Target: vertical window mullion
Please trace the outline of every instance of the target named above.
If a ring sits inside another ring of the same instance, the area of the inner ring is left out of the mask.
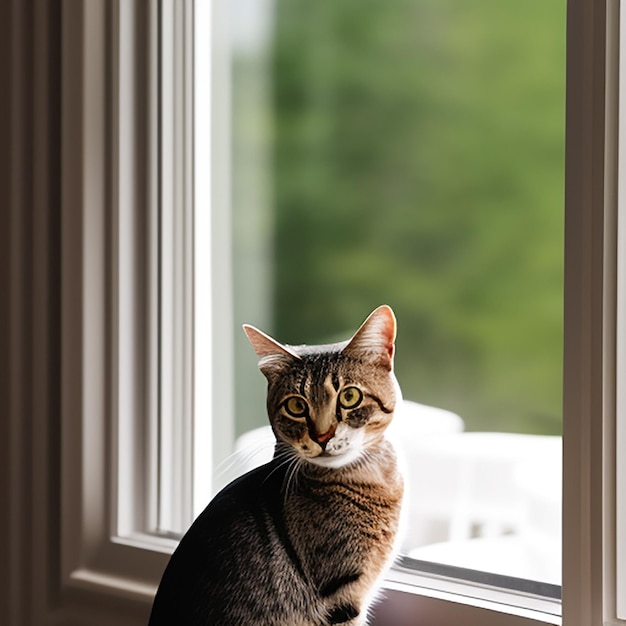
[[[212,4],[198,0],[194,5],[193,28],[194,40],[191,82],[193,103],[193,181],[194,213],[193,217],[194,255],[193,281],[194,297],[194,387],[193,391],[194,417],[192,450],[194,458],[193,475],[193,509],[195,516],[205,507],[213,491],[212,401],[214,388],[212,327],[213,311],[212,253],[213,249],[212,220],[213,205],[212,196],[213,183],[212,168],[212,80],[212,37],[206,34],[212,32]]]
[[[228,18],[233,6],[228,2],[195,0],[193,20],[188,21],[194,34],[193,53],[193,71],[190,75],[190,99],[193,103],[193,116],[194,262],[194,357],[193,486],[193,513],[199,514],[219,487],[224,476],[224,462],[232,453],[234,441],[233,344],[233,314],[231,170],[232,137],[231,118],[231,57],[229,23]]]
[[[194,229],[194,194],[193,83],[193,51],[194,47],[193,24],[193,3],[178,3],[180,12],[179,45],[181,63],[180,74],[182,82],[180,88],[180,110],[182,121],[181,128],[183,169],[181,179],[183,186],[182,200],[185,207],[183,214],[182,231],[183,248],[182,253],[182,274],[184,278],[184,309],[182,341],[185,347],[184,372],[184,380],[182,400],[183,411],[186,418],[183,443],[184,449],[184,472],[182,477],[185,485],[184,520],[186,529],[194,519],[193,506],[194,482],[193,478],[194,456],[193,442],[194,432],[194,329],[195,325],[194,312],[194,262],[195,252]]]
[[[173,530],[174,522],[172,515],[175,506],[174,471],[174,423],[172,412],[173,408],[173,340],[171,336],[173,324],[172,272],[173,254],[172,228],[173,180],[172,163],[173,141],[173,113],[171,100],[173,93],[173,73],[172,62],[173,46],[171,26],[172,22],[171,2],[161,1],[159,14],[160,104],[160,124],[159,185],[160,189],[159,212],[159,313],[159,409],[158,413],[159,427],[158,455],[159,471],[158,526],[159,531]]]
[[[188,155],[190,147],[189,123],[186,108],[188,104],[185,87],[188,56],[185,51],[186,3],[162,0],[160,4],[160,89],[159,238],[159,257],[160,276],[159,285],[159,354],[158,503],[158,530],[165,533],[181,534],[189,524],[191,515],[191,457],[189,453],[191,438],[191,347],[192,325],[190,264],[193,250],[191,239],[191,199]]]
[[[160,410],[160,327],[161,323],[160,306],[160,192],[161,117],[160,96],[161,91],[160,60],[160,6],[150,2],[148,10],[149,27],[148,62],[147,152],[148,156],[147,203],[148,242],[147,261],[148,299],[147,324],[148,350],[147,361],[149,369],[147,383],[148,426],[147,430],[148,436],[147,487],[148,493],[146,529],[153,533],[159,526],[159,491],[160,479],[159,452],[160,430],[159,420]]]

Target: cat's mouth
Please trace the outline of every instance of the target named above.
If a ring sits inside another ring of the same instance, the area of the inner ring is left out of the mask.
[[[310,433],[311,438],[322,447],[325,453],[326,446],[335,434],[337,426],[335,423],[329,430],[321,434],[316,432]]]
[[[336,468],[344,466],[357,460],[360,456],[360,451],[356,448],[349,445],[344,441],[335,446],[331,444],[337,440],[331,439],[328,447],[318,455],[313,457],[309,457],[308,462],[325,467],[331,467]]]
[[[364,442],[364,434],[362,429],[352,429],[343,422],[333,424],[326,432],[319,434],[314,426],[310,424],[308,442],[302,441],[298,447],[300,453],[304,458],[312,463],[328,467],[338,467],[352,462],[360,457]]]

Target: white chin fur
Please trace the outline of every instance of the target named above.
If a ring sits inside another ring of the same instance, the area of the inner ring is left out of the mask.
[[[361,456],[364,440],[364,433],[363,429],[355,429],[351,428],[344,423],[338,425],[334,436],[329,441],[326,447],[326,454],[315,457],[308,457],[307,460],[322,467],[338,468],[349,464],[355,461]]]
[[[318,466],[332,468],[338,468],[349,464],[357,460],[360,456],[360,450],[350,449],[345,452],[337,455],[327,455],[315,457],[307,457],[306,460]]]

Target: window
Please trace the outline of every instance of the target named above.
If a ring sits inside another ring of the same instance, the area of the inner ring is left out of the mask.
[[[232,233],[234,249],[232,252],[234,291],[234,318],[236,321],[233,340],[235,349],[236,384],[240,385],[236,392],[236,416],[234,424],[229,424],[241,442],[250,439],[249,429],[260,424],[254,422],[254,413],[262,406],[262,392],[258,392],[263,382],[254,369],[241,366],[246,360],[250,363],[254,360],[238,330],[239,322],[251,320],[243,316],[253,314],[253,322],[272,330],[281,326],[280,319],[286,320],[285,332],[289,332],[288,321],[295,323],[295,317],[289,314],[289,300],[296,294],[299,302],[309,303],[302,308],[315,312],[315,298],[323,297],[326,304],[335,303],[329,308],[340,309],[345,300],[333,299],[333,289],[341,290],[341,283],[334,287],[332,284],[324,285],[324,277],[314,277],[309,270],[323,264],[314,262],[307,266],[305,262],[298,261],[298,272],[311,276],[308,282],[298,276],[285,276],[282,268],[288,268],[292,259],[287,255],[283,261],[280,254],[289,251],[290,234],[298,231],[303,219],[309,232],[316,224],[321,234],[324,231],[328,234],[335,226],[338,232],[350,231],[348,227],[358,220],[359,212],[342,216],[341,207],[330,205],[329,212],[333,219],[325,223],[321,215],[323,208],[314,206],[317,199],[322,204],[331,197],[324,198],[322,189],[325,183],[333,193],[349,204],[351,202],[350,196],[342,192],[341,184],[328,184],[328,180],[334,178],[329,164],[322,161],[334,157],[328,145],[333,145],[332,141],[323,146],[321,137],[328,137],[333,131],[331,127],[334,122],[322,119],[314,106],[302,116],[305,119],[298,122],[296,113],[288,109],[283,112],[285,122],[279,119],[280,112],[272,115],[267,103],[272,100],[279,109],[282,97],[288,101],[308,89],[312,94],[313,101],[320,105],[318,108],[335,106],[342,97],[348,98],[346,109],[350,118],[351,111],[357,119],[360,110],[356,101],[350,101],[347,94],[340,90],[333,92],[328,82],[334,79],[322,75],[322,71],[315,66],[318,59],[326,59],[328,63],[338,62],[337,47],[341,48],[350,32],[341,32],[333,41],[332,34],[316,48],[314,44],[302,53],[304,59],[300,67],[295,59],[297,49],[306,49],[311,40],[306,38],[314,36],[311,24],[317,19],[324,25],[318,33],[323,33],[326,26],[331,32],[334,28],[342,29],[341,17],[334,23],[328,10],[319,5],[305,20],[300,20],[304,30],[299,32],[297,23],[299,10],[295,3],[279,3],[272,7],[263,3],[254,3],[254,10],[245,2],[231,4],[228,14],[221,16],[232,25],[224,31],[231,33],[230,41],[221,41],[220,53],[232,54],[232,120],[226,110],[222,110],[221,128],[231,128],[234,170],[231,174],[233,178],[232,197],[224,195],[217,202],[228,200],[217,207],[230,211],[229,207],[234,207]],[[559,597],[559,586],[561,581],[560,562],[560,495],[555,496],[560,491],[561,439],[553,436],[560,433],[558,416],[561,392],[560,329],[561,292],[561,241],[562,213],[559,211],[562,163],[560,159],[562,120],[559,117],[564,88],[562,72],[563,69],[563,40],[558,37],[562,31],[565,7],[537,5],[537,10],[551,10],[550,16],[542,14],[541,19],[528,19],[533,7],[520,8],[521,14],[513,16],[510,10],[500,13],[500,29],[495,28],[492,35],[502,47],[489,52],[493,58],[499,49],[508,62],[515,68],[515,53],[511,52],[511,43],[505,32],[506,20],[514,25],[510,32],[520,33],[524,17],[532,27],[529,32],[520,36],[527,39],[530,45],[523,57],[516,57],[520,71],[515,73],[519,91],[505,95],[501,105],[500,102],[493,107],[499,111],[513,109],[513,118],[502,115],[506,121],[498,127],[497,115],[484,112],[484,104],[470,102],[470,111],[473,104],[490,120],[486,126],[480,126],[480,120],[474,124],[474,132],[477,125],[483,132],[483,148],[486,134],[489,135],[489,123],[494,124],[491,131],[496,135],[499,127],[502,136],[504,127],[510,132],[513,120],[520,121],[518,138],[528,134],[533,122],[541,118],[541,125],[537,128],[538,141],[533,148],[528,149],[528,161],[535,167],[534,174],[538,178],[528,186],[533,188],[532,194],[519,191],[520,185],[511,182],[511,187],[516,187],[523,202],[550,208],[535,213],[537,221],[534,221],[530,211],[518,211],[523,216],[523,224],[518,224],[510,235],[513,237],[512,242],[522,229],[528,228],[529,240],[538,247],[530,250],[530,243],[527,257],[531,257],[531,268],[527,283],[521,282],[517,285],[521,290],[511,290],[511,301],[513,301],[513,294],[526,303],[530,300],[539,307],[525,310],[519,304],[503,312],[505,317],[510,321],[513,309],[520,314],[520,321],[527,320],[529,317],[546,315],[543,321],[540,320],[536,327],[527,326],[522,332],[518,323],[513,341],[521,341],[525,348],[514,355],[523,361],[528,356],[528,370],[533,370],[529,382],[520,382],[516,397],[502,393],[501,406],[528,403],[527,408],[517,411],[517,416],[526,412],[529,417],[525,424],[510,424],[504,428],[516,431],[537,432],[537,429],[549,436],[540,441],[531,440],[528,458],[532,459],[536,471],[539,456],[545,459],[546,466],[525,481],[525,487],[533,492],[532,505],[545,505],[548,498],[549,507],[541,510],[538,515],[547,518],[547,526],[551,527],[551,536],[539,540],[544,542],[536,544],[537,561],[533,563],[532,575],[526,575],[522,569],[503,572],[516,578],[531,578],[540,584],[507,580],[507,576],[469,575],[465,572],[465,582],[460,583],[464,590],[460,594],[472,594],[468,589],[476,581],[489,583],[491,587],[511,587],[517,593],[535,596],[527,606],[534,611],[537,619],[557,623],[559,613],[554,600]],[[432,47],[441,32],[433,29],[432,18],[439,17],[441,21],[446,22],[438,3],[432,5],[436,9],[428,16],[428,3],[409,3],[414,10],[420,10],[432,21],[424,20],[429,25],[431,38],[427,43]],[[330,258],[335,267],[345,263],[341,255],[334,259],[328,250],[303,249],[304,240],[297,240],[297,253],[315,258]],[[515,135],[504,138],[517,147],[511,168],[519,170],[525,155],[518,152],[524,152],[524,143],[515,143]],[[364,296],[362,283],[356,275],[342,284],[345,286],[356,283],[359,286],[349,299],[356,302],[367,300]],[[351,19],[346,4],[336,11],[343,12],[344,28],[350,23],[356,32],[355,38],[367,37]],[[351,172],[336,157],[332,165],[338,169],[336,176],[347,178],[346,187],[349,187]],[[478,195],[478,201],[488,205],[502,201],[502,187],[497,185],[493,198]],[[371,23],[383,22],[385,17],[375,13],[377,8],[384,13],[390,9],[374,4],[369,9]],[[314,326],[322,316],[312,313],[312,330],[319,333],[319,341],[327,339],[327,330]],[[474,17],[476,23],[486,23],[478,17],[478,13],[469,13],[461,20],[457,11],[449,9],[464,26]],[[367,258],[376,254],[347,250],[348,261],[351,255],[364,265]],[[461,572],[445,568],[434,567],[435,575],[453,578]],[[504,370],[511,370],[513,359],[495,364],[492,370],[501,375]],[[297,171],[297,163],[292,171],[288,169],[297,160],[298,151],[309,151],[309,158],[302,159],[301,171]],[[546,66],[552,60],[556,68],[556,81],[549,86],[545,76],[551,72]],[[429,582],[423,581],[434,571],[422,563],[422,585],[432,586],[432,577]],[[548,175],[547,170],[552,172],[552,185],[547,184],[543,196],[537,189]],[[441,555],[435,559],[428,550],[417,550],[416,554],[424,554],[420,561],[441,560]],[[396,583],[400,585],[416,580],[405,574],[396,575]],[[486,385],[486,396],[497,396],[502,387]],[[279,49],[285,38],[293,37],[297,47]],[[497,253],[492,259],[492,267],[500,262],[504,265],[511,263],[506,256],[499,257]],[[501,160],[495,156],[500,167],[495,170],[500,179],[508,178]],[[494,22],[499,18],[494,6],[483,8]],[[283,204],[283,217],[278,216],[273,223],[269,206],[277,207],[275,211],[279,213]],[[486,218],[492,224],[502,218],[496,209]],[[537,349],[541,355],[529,348],[529,336],[537,337]],[[538,105],[538,111],[530,111],[525,127],[522,111]],[[468,65],[459,65],[459,78],[464,77],[467,80]],[[480,409],[474,409],[476,423],[472,427],[475,430],[486,424],[479,424]],[[529,443],[530,438],[515,437],[515,447]],[[281,63],[288,67],[284,70],[288,77],[284,85],[278,75],[282,69]],[[268,136],[271,127],[278,138],[273,148]],[[488,64],[486,77],[497,75],[497,68]],[[528,86],[523,83],[523,66],[531,77]],[[309,338],[311,333],[286,339],[294,342]],[[347,151],[351,149],[340,137],[334,142]],[[510,532],[512,529],[497,519],[496,526],[500,522],[500,532]],[[536,387],[537,379],[553,381],[551,385]],[[522,369],[513,370],[518,383],[524,377]],[[369,74],[376,72],[375,63],[365,62]],[[448,380],[445,359],[440,359],[444,379]],[[274,87],[269,82],[263,82],[264,72],[273,76]],[[535,28],[537,21],[546,29],[544,37]],[[538,376],[536,358],[546,367]],[[485,533],[494,532],[488,521],[483,524]],[[220,476],[219,464],[216,479],[217,485],[227,480]],[[288,78],[300,77],[300,83],[288,84]],[[556,117],[552,121],[547,118],[553,105]],[[515,464],[515,474],[523,465],[527,470],[529,463]],[[273,166],[277,172],[273,183],[269,183]],[[528,550],[525,544],[522,548],[526,563],[528,561]],[[432,227],[430,223],[420,223],[418,230]],[[499,94],[496,92],[488,94],[492,100],[497,101]],[[485,319],[485,325],[491,328],[498,324]],[[384,223],[389,223],[389,208],[387,206]],[[499,439],[495,446],[503,446],[506,438]],[[437,67],[430,71],[432,81],[437,73]],[[301,192],[309,183],[310,195]],[[445,146],[451,145],[445,138],[438,138]],[[467,197],[462,193],[467,190],[460,186],[459,197]],[[421,367],[416,371],[422,375],[427,368]],[[381,252],[391,252],[393,243]],[[465,225],[467,228],[480,230],[481,227]],[[540,74],[538,84],[530,82]],[[297,135],[306,138],[299,145]],[[498,601],[505,601],[492,589]],[[315,219],[311,222],[311,211],[315,210]],[[375,209],[367,215],[373,220]],[[446,53],[439,50],[439,55],[445,59]],[[448,76],[452,65],[448,58]],[[391,153],[391,162],[399,157]],[[402,101],[403,92],[394,102]],[[528,97],[527,105],[523,104],[523,97]],[[433,384],[424,386],[430,392]],[[537,489],[538,483],[544,488],[541,492]],[[497,240],[501,232],[491,236]],[[257,378],[248,378],[246,371]],[[468,145],[461,145],[462,149],[469,150]],[[282,26],[279,22],[283,19],[287,26]],[[428,187],[428,181],[422,181],[424,187]],[[304,207],[298,207],[295,197]],[[529,296],[522,297],[525,288]],[[511,538],[505,536],[502,545]],[[385,60],[381,62],[384,75]],[[455,191],[446,190],[452,197]],[[219,114],[212,118],[219,122]],[[470,569],[484,569],[482,565]],[[274,36],[274,47],[269,43]],[[380,228],[375,229],[380,239]],[[458,543],[453,551],[458,554]],[[503,71],[503,77],[512,73]],[[229,439],[220,439],[220,445]],[[486,445],[495,447],[490,440]],[[397,29],[390,29],[397,36]],[[358,178],[351,185],[358,185]],[[381,32],[376,32],[374,36],[381,36]],[[460,106],[457,100],[452,106]],[[290,331],[293,333],[299,332],[295,328]],[[474,399],[477,407],[481,402]],[[491,538],[486,537],[484,546]],[[475,53],[479,59],[482,52]],[[401,180],[397,187],[403,188]],[[227,293],[228,284],[222,293]],[[258,407],[254,412],[249,407]],[[508,492],[506,486],[501,493]],[[281,303],[287,302],[281,310]],[[327,275],[332,272],[325,268]],[[519,453],[524,457],[528,452]],[[367,121],[367,111],[363,119]],[[462,129],[454,129],[462,134]],[[442,227],[450,229],[450,224]],[[429,328],[427,317],[425,326]],[[482,410],[482,418],[487,412]],[[446,441],[444,448],[450,446]],[[513,103],[520,108],[514,109]],[[441,316],[441,309],[436,312]],[[505,338],[503,345],[508,345]],[[441,188],[441,184],[433,186]]]
[[[315,311],[314,297],[309,301],[307,292],[313,292],[319,299],[320,293],[326,295],[320,287],[323,283],[324,277],[313,278],[310,283],[302,279],[298,285],[298,277],[286,278],[281,275],[281,267],[289,267],[289,259],[281,265],[277,259],[283,250],[294,249],[290,244],[290,234],[298,231],[299,223],[293,215],[301,208],[301,217],[309,218],[308,226],[312,228],[316,221],[321,233],[324,228],[323,218],[320,217],[321,209],[314,211],[316,200],[324,202],[320,190],[326,180],[334,176],[327,163],[323,163],[323,157],[332,158],[326,144],[327,151],[319,147],[323,140],[318,136],[327,137],[334,131],[329,127],[333,122],[316,117],[316,111],[309,112],[309,118],[302,122],[302,128],[296,128],[297,122],[295,115],[290,116],[286,112],[285,133],[292,133],[284,142],[283,148],[288,156],[280,163],[280,147],[273,150],[267,136],[268,127],[281,121],[268,119],[268,102],[271,98],[270,85],[261,78],[267,70],[270,60],[269,46],[268,42],[271,35],[289,37],[289,28],[277,33],[279,26],[267,17],[271,12],[270,7],[261,3],[255,3],[253,14],[245,2],[231,4],[230,18],[232,22],[232,38],[231,42],[233,57],[233,107],[234,123],[229,119],[234,135],[233,145],[234,153],[233,161],[235,169],[233,173],[234,180],[232,204],[235,208],[233,217],[234,263],[234,313],[237,322],[250,321],[250,315],[254,316],[253,321],[265,328],[272,330],[272,318],[276,319],[281,317],[280,306],[276,307],[271,302],[271,293],[275,293],[274,302],[281,302],[281,288],[286,296],[282,297],[283,303],[296,293],[298,302],[309,302],[309,309]],[[510,595],[505,599],[506,594],[499,594],[491,588],[487,596],[487,601],[498,603],[511,603],[524,604],[519,598],[529,593],[536,596],[527,606],[527,613],[519,609],[518,614],[528,615],[532,614],[535,619],[559,624],[558,609],[554,600],[559,594],[559,585],[561,578],[559,541],[558,537],[560,524],[560,500],[550,495],[550,508],[539,513],[547,518],[548,525],[552,526],[552,539],[538,547],[537,554],[542,558],[546,556],[546,551],[554,551],[544,563],[550,571],[541,573],[534,579],[541,584],[526,584],[517,580],[512,581],[496,576],[485,576],[478,573],[471,574],[438,567],[433,568],[421,562],[422,574],[421,584],[427,588],[433,586],[433,578],[428,575],[434,573],[435,577],[454,578],[461,573],[460,580],[466,582],[458,582],[455,591],[462,596],[473,596],[476,590],[471,589],[473,583],[478,582],[482,583],[489,582],[490,587],[511,586],[519,595],[517,600],[512,600]],[[552,326],[544,326],[539,334],[544,339],[539,342],[545,348],[545,338],[550,337],[556,341],[554,347],[560,352],[559,338],[560,334],[558,318],[555,323],[554,311],[560,311],[560,287],[554,283],[560,283],[560,258],[561,254],[559,238],[561,216],[558,207],[551,217],[544,212],[538,212],[542,219],[552,220],[551,227],[556,234],[557,246],[552,248],[553,252],[547,252],[545,245],[539,242],[543,256],[543,261],[551,257],[554,271],[551,275],[540,277],[548,283],[547,301],[548,315]],[[262,422],[254,422],[253,412],[249,410],[250,406],[262,406],[262,380],[251,367],[247,370],[253,378],[248,378],[243,366],[237,365],[237,384],[241,384],[236,393],[237,417],[234,425],[236,434],[240,436],[240,445],[245,446],[250,437],[249,428],[259,426]],[[287,75],[301,77],[303,69],[307,70],[323,84],[305,84],[309,75],[303,77],[300,85],[285,86],[286,99],[302,97],[302,92],[309,88],[317,105],[321,102],[321,107],[337,104],[332,100],[342,97],[333,92],[316,71],[314,62],[307,56],[302,67],[297,66],[297,62],[287,49],[283,60],[287,67]],[[542,472],[548,471],[550,480],[541,484],[545,488],[549,482],[552,495],[560,491],[560,439],[554,438],[550,441],[541,441],[542,449],[533,448],[532,454],[536,466],[537,455],[545,455],[548,466]],[[329,20],[329,13],[319,6],[314,12],[319,10],[319,16],[307,14],[306,19],[301,21],[303,32],[297,31],[297,26],[294,27],[294,22],[298,22],[298,12],[295,3],[285,3],[282,7],[287,10],[286,22],[296,31],[292,38],[299,44],[293,50],[305,48],[311,33],[311,24],[317,16],[325,26],[333,30]],[[276,221],[272,227],[271,212],[268,217],[267,205],[279,206],[281,201],[274,196],[281,193],[280,180],[273,184],[268,184],[267,173],[275,162],[279,162],[285,171],[280,173],[286,179],[284,196],[288,198],[282,231],[280,221]],[[309,159],[299,174],[291,172],[288,168],[290,158],[293,162],[298,149],[297,139],[293,138],[299,131],[300,136],[309,140],[309,144],[300,145],[300,151],[310,149]],[[239,335],[236,323],[234,339],[236,364],[254,361],[245,342]],[[324,58],[328,61],[330,57],[337,61],[337,56],[332,57],[332,53],[338,52],[332,49],[333,45],[337,46],[337,39],[333,40],[331,35],[328,40],[319,45],[317,51],[313,45],[311,51],[302,54]],[[555,382],[551,388],[553,409],[560,395],[560,363],[556,368],[552,367]],[[406,590],[405,584],[415,583],[417,579],[412,575],[397,574],[395,584]],[[560,177],[555,178],[556,186],[547,192],[551,202],[559,204]],[[538,44],[538,40],[532,39],[533,49],[541,61],[537,67],[541,65],[545,70],[545,56]],[[548,46],[552,46],[558,49],[559,44],[558,37],[552,37],[557,30],[549,33],[545,40]],[[554,23],[558,26],[563,17],[564,7],[550,7],[557,17]],[[297,254],[306,256],[307,252],[305,242],[296,238]],[[298,193],[307,183],[307,175],[312,179],[310,197]],[[560,107],[559,89],[563,88],[562,84],[557,84],[552,96],[556,106]],[[331,211],[334,222],[341,222],[341,207],[333,207]],[[352,296],[353,301],[364,301],[362,285]],[[553,435],[559,432],[558,419],[556,423],[544,427]],[[324,297],[324,303],[335,302],[334,309],[341,308],[341,300]],[[310,338],[304,334],[286,339],[295,343]],[[573,364],[566,362],[566,379],[573,376]],[[323,335],[331,329],[317,328],[321,342],[328,337]],[[306,274],[307,267],[299,257],[298,270]],[[546,138],[546,129],[542,126],[540,135],[541,139],[549,142],[551,138]],[[289,307],[285,306],[282,315],[284,320],[289,321]],[[545,498],[545,494],[535,491],[534,496],[538,502]],[[551,145],[559,151],[560,139],[558,135]],[[546,146],[542,145],[535,157],[540,153],[542,157],[546,157]],[[280,65],[280,51],[273,50],[274,59]],[[298,208],[293,202],[294,197],[298,197],[304,206]],[[527,398],[528,401],[536,408],[539,398]],[[363,262],[369,255],[364,253],[354,255]],[[312,326],[322,317],[318,311],[313,317]],[[326,224],[326,233],[332,232],[332,227],[329,220]],[[529,234],[537,234],[537,226],[530,227]],[[333,190],[338,191],[343,200],[350,195],[341,196],[341,187],[337,186]],[[557,63],[561,62],[560,53],[557,49],[555,59]],[[520,25],[518,16],[513,30],[519,30]],[[559,170],[559,156],[552,162]],[[258,433],[260,437],[257,443],[263,443],[263,433]],[[575,224],[575,218],[569,217],[568,224]],[[528,333],[519,333],[518,338],[528,337]],[[569,270],[569,275],[574,276],[573,263]],[[332,294],[333,286],[326,286],[327,292]],[[542,163],[541,174],[545,175],[545,163]],[[271,73],[276,81],[276,65]],[[344,233],[349,230],[344,227],[336,229]],[[312,249],[309,253],[311,257],[315,257],[316,251]],[[554,359],[554,351],[544,353],[552,355],[548,359]],[[281,129],[274,128],[274,133],[280,135]],[[570,389],[571,382],[566,381],[566,389]],[[533,489],[533,484],[527,482],[526,487]],[[238,318],[244,310],[247,317]],[[524,7],[521,11],[530,11],[530,7]],[[358,36],[364,36],[355,26]],[[537,116],[530,115],[530,120],[536,120]],[[338,11],[346,11],[345,4]],[[348,215],[347,222],[348,226],[352,225]],[[545,26],[547,21],[542,18],[541,23]],[[318,258],[327,256],[318,252]],[[531,69],[530,74],[536,74],[536,70]],[[520,576],[514,573],[512,578],[519,578]],[[490,16],[493,17],[494,11],[492,6]],[[342,149],[350,150],[343,143]],[[558,124],[549,128],[558,129]],[[528,218],[528,227],[533,218]],[[610,374],[610,370],[605,367],[605,372]],[[510,398],[503,401],[511,404]],[[545,411],[545,402],[540,410]],[[430,557],[422,560],[437,560]],[[299,184],[301,189],[293,191]],[[574,10],[570,9],[572,15],[576,15]],[[293,323],[295,323],[295,316],[291,316]],[[374,71],[370,64],[367,69]],[[345,19],[345,23],[350,23],[350,19]],[[533,37],[537,38],[537,33],[533,32]],[[315,267],[317,263],[311,263],[311,267]],[[294,14],[289,15],[290,7]],[[242,288],[237,289],[238,281]],[[450,586],[443,585],[448,591]],[[376,7],[370,7],[374,13]],[[510,19],[510,12],[505,16]],[[274,158],[267,158],[272,153]],[[567,330],[572,328],[572,321]],[[298,333],[293,328],[291,333]],[[289,198],[293,203],[289,206]],[[337,162],[332,163],[337,168]],[[288,231],[290,225],[293,231]],[[536,236],[534,240],[542,239]],[[573,231],[570,225],[569,232]],[[501,38],[506,38],[500,33]],[[327,48],[332,48],[330,53]],[[531,288],[528,293],[533,293]],[[570,131],[570,137],[574,132]],[[343,173],[339,165],[339,171]]]
[[[28,8],[14,7],[21,30],[15,48],[29,53],[10,59],[14,70],[33,62],[40,72],[16,72],[12,84],[20,89],[16,102],[30,104],[22,111],[13,103],[22,145],[45,146],[32,166],[24,149],[17,168],[21,190],[36,182],[37,216],[34,226],[19,217],[30,200],[16,192],[10,205],[14,228],[0,233],[7,248],[28,262],[10,266],[10,293],[15,294],[8,334],[17,327],[20,338],[35,330],[26,344],[37,367],[32,381],[21,344],[11,341],[12,376],[23,398],[35,396],[32,416],[11,401],[7,413],[11,437],[1,439],[1,455],[16,471],[6,492],[12,518],[6,564],[20,599],[12,601],[9,623],[144,623],[154,589],[174,540],[146,530],[175,530],[178,522],[158,523],[159,492],[154,454],[159,440],[153,419],[159,400],[158,374],[150,370],[160,339],[158,322],[152,317],[159,289],[146,279],[144,262],[153,268],[156,219],[151,210],[159,193],[154,172],[159,170],[155,110],[159,47],[159,4],[65,3],[35,21]],[[568,6],[568,44],[564,360],[563,623],[567,626],[623,624],[623,600],[616,576],[623,576],[623,534],[614,517],[624,511],[615,468],[623,432],[615,417],[615,400],[623,354],[615,351],[616,304],[617,72],[617,4],[572,0]],[[559,621],[540,607],[519,608],[511,597],[474,598],[472,582],[442,589],[414,586],[413,579],[400,578],[390,583],[389,600],[380,606],[376,620],[389,626],[423,618],[431,624],[526,625]],[[194,303],[196,330],[201,327],[208,350],[196,356],[196,374],[208,372],[209,395],[194,385],[195,404],[221,402],[226,415],[232,415],[227,395],[209,393],[225,383],[205,353],[220,354],[220,371],[230,371],[229,300],[221,296]],[[227,90],[217,90],[211,102],[211,202],[229,200],[223,173],[229,128]],[[211,277],[202,291],[207,298],[230,280],[229,269],[218,265],[228,256],[228,225],[221,211],[201,214],[196,207],[194,237],[210,231]],[[215,2],[205,15],[213,37],[210,65],[213,84],[228,85],[222,24],[230,3]],[[188,427],[198,448],[192,466],[200,467],[201,438],[214,426],[223,430],[210,434],[215,464],[235,425],[227,421],[211,425],[194,417]],[[51,93],[54,79],[63,76],[58,118],[42,114],[33,98]],[[46,194],[40,178],[61,176],[58,193]],[[58,258],[35,244],[42,237],[58,251]],[[206,494],[187,495],[189,508]],[[58,408],[54,401],[55,381],[60,384]],[[58,51],[57,61],[46,59],[47,50]],[[60,71],[51,75],[43,70],[49,63]],[[197,2],[197,18],[209,3]],[[199,326],[199,310],[211,317]],[[23,89],[22,81],[32,81],[36,89]],[[58,270],[60,280],[43,280]],[[196,110],[205,100],[196,92]],[[50,131],[61,123],[61,137]],[[178,10],[164,2],[161,11]]]
[[[565,62],[565,3],[526,3],[515,8],[490,2],[370,2],[366,11],[359,2],[286,2],[253,4],[260,15],[251,16],[246,2],[234,3],[231,13],[233,84],[233,214],[236,377],[236,432],[240,449],[272,441],[262,410],[264,389],[239,324],[249,320],[289,343],[334,341],[382,301],[392,305],[399,319],[396,370],[406,401],[394,420],[408,468],[408,519],[403,548],[409,571],[426,561],[439,563],[438,571],[478,570],[495,585],[520,586],[559,599],[560,569],[564,98]],[[272,456],[269,445],[255,459],[259,463]]]

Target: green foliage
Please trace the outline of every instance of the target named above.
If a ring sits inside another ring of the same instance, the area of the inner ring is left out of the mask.
[[[405,397],[454,410],[464,417],[469,429],[560,433],[561,409],[565,1],[528,0],[522,3],[482,0],[277,0],[273,65],[275,204],[275,335],[292,344],[345,338],[376,305],[388,302],[395,310],[399,323],[396,369]]]

